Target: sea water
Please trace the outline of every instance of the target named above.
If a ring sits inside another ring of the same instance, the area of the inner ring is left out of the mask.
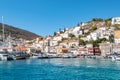
[[[70,58],[56,58],[52,59],[30,59],[24,60],[6,61],[0,61],[0,80],[120,80],[120,61],[113,61],[106,59],[88,59]]]

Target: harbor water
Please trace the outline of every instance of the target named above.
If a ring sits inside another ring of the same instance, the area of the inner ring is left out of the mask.
[[[106,59],[88,59],[70,58],[55,58],[51,59],[31,59],[23,60],[5,61],[0,61],[0,80],[120,80],[120,61],[113,61]]]

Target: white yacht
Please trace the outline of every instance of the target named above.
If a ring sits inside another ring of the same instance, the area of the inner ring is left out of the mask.
[[[3,61],[7,61],[7,56],[9,55],[0,53],[0,60]]]

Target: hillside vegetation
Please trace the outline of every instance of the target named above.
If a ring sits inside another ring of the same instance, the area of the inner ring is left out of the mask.
[[[27,40],[31,40],[35,38],[40,37],[39,35],[33,33],[26,30],[20,29],[6,24],[4,26],[5,34],[7,37],[10,33],[12,37],[18,38],[22,38]],[[2,24],[0,22],[0,34],[2,34]]]

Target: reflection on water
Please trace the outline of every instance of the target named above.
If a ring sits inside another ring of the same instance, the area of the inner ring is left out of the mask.
[[[56,59],[32,59],[24,60],[6,61],[0,61],[0,80],[116,80],[120,79],[120,61],[113,61],[106,59],[88,59],[70,58],[58,58]]]
[[[95,67],[98,68],[96,67],[100,68],[98,67],[103,68],[107,68],[112,67],[110,68],[115,68],[119,69],[120,67],[120,61],[112,61],[108,59],[100,59],[102,60],[98,59],[86,59],[72,58],[56,58],[52,59],[31,59],[23,60],[9,61],[0,61],[0,66],[4,65],[8,66],[19,65],[40,65],[49,64],[59,66],[72,66],[81,67],[79,66],[86,67]]]
[[[91,67],[95,67],[98,68],[96,67],[100,68],[98,67],[103,68],[107,68],[111,67],[114,68],[118,68],[119,70],[120,66],[120,61],[112,61],[108,59],[100,59],[102,60],[98,59],[85,59],[73,58],[65,59],[61,59],[57,58],[59,59],[47,59],[39,60],[38,63],[41,64],[48,63],[53,65],[64,66],[79,66],[77,67],[81,66],[86,67],[84,66],[88,67],[86,66]]]

